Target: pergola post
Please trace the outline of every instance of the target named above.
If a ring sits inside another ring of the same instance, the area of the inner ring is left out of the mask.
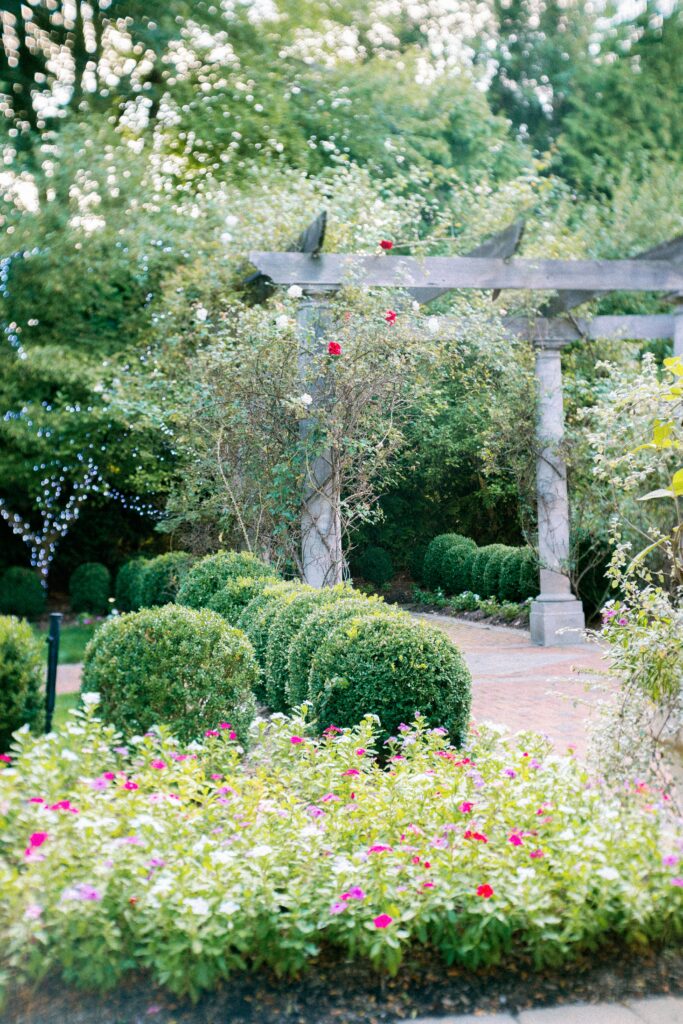
[[[538,404],[536,433],[538,448],[536,473],[540,572],[540,594],[531,605],[530,624],[532,642],[543,646],[575,644],[581,642],[585,621],[582,605],[572,594],[567,569],[569,557],[569,510],[566,466],[561,449],[564,433],[564,422],[561,356],[562,340],[544,338],[535,341]]]
[[[673,355],[683,357],[683,293],[679,293],[675,298],[675,303],[673,311],[674,319],[673,342]]]
[[[331,586],[342,581],[343,567],[339,479],[332,452],[326,449],[317,455],[306,467],[302,499],[301,530],[301,555],[303,576],[306,583],[315,587]],[[329,322],[328,296],[332,288],[308,287],[304,291],[297,313],[297,323],[299,347],[299,368],[302,381],[307,381],[312,366],[323,353],[322,347]],[[321,380],[308,381],[312,410],[322,399]],[[303,440],[308,436],[313,426],[314,420],[310,417],[301,421],[300,429]]]

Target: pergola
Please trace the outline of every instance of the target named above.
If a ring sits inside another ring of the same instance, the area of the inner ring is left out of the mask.
[[[249,254],[262,282],[285,286],[297,285],[303,290],[297,318],[302,367],[319,352],[329,324],[327,306],[330,295],[344,285],[404,288],[423,304],[455,289],[493,290],[494,298],[503,289],[557,292],[536,317],[503,319],[506,330],[533,343],[538,403],[536,428],[537,452],[536,482],[540,573],[540,593],[531,606],[530,623],[532,642],[542,645],[580,643],[585,622],[582,605],[572,593],[567,569],[569,558],[569,510],[566,466],[562,453],[564,426],[561,354],[563,346],[580,339],[673,339],[673,354],[683,356],[683,235],[627,260],[557,260],[512,258],[523,233],[523,222],[517,222],[465,256],[418,258],[381,252],[375,255],[321,254],[326,221],[324,212],[311,224],[288,252],[256,252]],[[331,455],[323,452],[310,467],[302,504],[302,561],[306,582],[317,587],[341,581],[343,564],[339,504]],[[667,293],[673,300],[672,314],[600,316],[589,319],[574,318],[569,311],[600,294],[616,290]]]

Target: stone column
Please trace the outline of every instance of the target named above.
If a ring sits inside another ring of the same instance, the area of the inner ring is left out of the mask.
[[[683,294],[678,294],[675,299],[675,304],[673,309],[674,319],[673,350],[673,355],[683,357]]]
[[[331,586],[341,581],[343,574],[343,558],[340,509],[340,489],[337,471],[331,450],[325,450],[317,454],[308,464],[304,483],[301,524],[301,552],[304,581],[315,587]],[[310,380],[312,366],[324,352],[324,342],[329,320],[328,290],[319,288],[305,289],[297,314],[299,346],[299,368],[301,377],[312,399],[310,410],[315,409],[323,399],[321,379]],[[302,420],[300,427],[302,439],[306,439],[314,426],[314,419],[310,417]]]
[[[582,643],[585,620],[581,603],[572,595],[567,570],[569,555],[569,511],[566,467],[561,450],[564,432],[561,356],[562,340],[543,339],[535,341],[538,402],[536,435],[538,444],[536,483],[537,492],[540,572],[540,594],[531,605],[530,624],[532,642],[543,646]]]

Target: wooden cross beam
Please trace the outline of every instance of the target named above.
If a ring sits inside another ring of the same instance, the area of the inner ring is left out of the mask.
[[[367,287],[444,288],[542,290],[643,291],[683,292],[683,267],[663,261],[637,260],[563,260],[517,259],[506,262],[499,258],[467,257],[389,257],[382,255],[324,254],[316,257],[298,253],[270,252],[253,252],[248,256],[258,270],[276,284],[333,288],[348,284]]]

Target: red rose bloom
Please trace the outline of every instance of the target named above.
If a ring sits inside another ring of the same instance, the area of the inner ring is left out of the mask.
[[[397,318],[397,313],[392,310],[388,310],[385,316],[386,322],[391,325],[395,323]]]
[[[332,356],[340,356],[342,353],[342,348],[340,343],[335,341],[331,341],[328,345],[327,350],[328,354]]]
[[[392,249],[394,243],[389,240],[381,240],[379,244],[383,250],[388,251]]]
[[[478,896],[486,899],[491,898],[494,894],[494,890],[489,884],[483,884],[478,887],[476,891]]]

